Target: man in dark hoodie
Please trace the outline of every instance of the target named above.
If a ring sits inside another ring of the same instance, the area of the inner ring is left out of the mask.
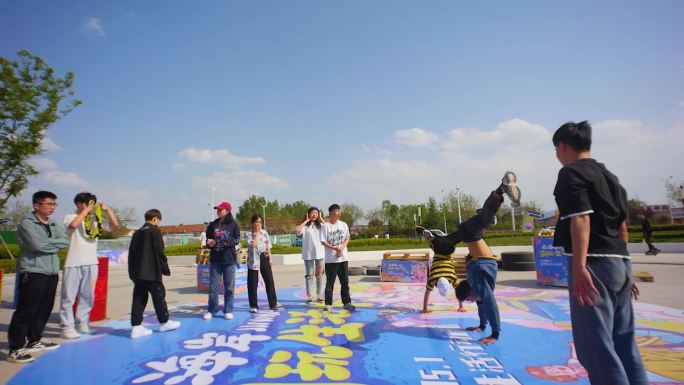
[[[134,286],[131,313],[131,338],[137,338],[152,334],[152,330],[146,328],[142,325],[144,312],[148,299],[148,293],[151,295],[157,318],[160,324],[159,332],[174,330],[180,326],[180,321],[169,320],[169,315],[165,297],[165,288],[162,282],[162,275],[170,275],[167,259],[164,253],[164,247],[162,235],[158,227],[162,217],[160,211],[156,209],[150,209],[145,214],[146,223],[134,233],[129,248],[128,264],[129,278],[134,282]]]
[[[239,261],[235,247],[239,244],[240,238],[239,226],[233,217],[231,211],[232,207],[229,202],[222,202],[214,207],[217,211],[218,218],[209,224],[206,231],[207,246],[210,250],[210,287],[208,303],[208,312],[203,315],[203,319],[210,320],[218,311],[219,304],[218,300],[219,280],[223,277],[224,295],[224,304],[223,311],[225,320],[232,320],[233,316],[235,273],[235,268]]]

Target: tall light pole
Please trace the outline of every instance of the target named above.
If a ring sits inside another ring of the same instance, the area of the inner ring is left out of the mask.
[[[212,187],[211,192],[210,212],[210,218],[212,222],[214,219],[214,211],[215,213],[214,206],[215,206],[214,201],[214,196],[216,188],[217,187]]]
[[[460,197],[460,188],[458,187],[456,170],[454,169],[455,184],[456,190],[456,194],[458,210],[458,219],[460,225],[462,222],[461,214]]]
[[[458,212],[458,219],[460,225],[462,222],[461,212],[460,199],[460,188],[457,187],[456,189],[456,193]]]
[[[441,193],[442,191],[443,203],[443,211],[444,229],[445,233],[447,233],[446,213],[446,201],[444,193],[444,191],[442,188]]]
[[[262,206],[263,220],[263,227],[265,230],[266,226],[266,221],[265,208],[267,204],[263,204],[260,202],[258,203]]]
[[[516,230],[515,219],[514,212],[515,208],[511,203],[511,212],[512,226],[512,230],[514,231]]]

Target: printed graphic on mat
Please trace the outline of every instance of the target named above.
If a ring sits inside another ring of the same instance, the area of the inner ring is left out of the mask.
[[[586,373],[575,358],[571,335],[566,290],[538,290],[497,286],[497,299],[501,307],[502,331],[500,340],[492,346],[482,346],[476,341],[490,333],[465,332],[465,327],[477,325],[477,311],[473,303],[466,313],[457,313],[453,295],[447,300],[432,293],[433,313],[420,314],[423,284],[361,283],[352,286],[352,297],[357,310],[350,312],[343,309],[338,301],[331,312],[324,312],[320,305],[305,305],[305,291],[298,289],[279,290],[278,297],[286,308],[280,312],[262,311],[256,314],[249,314],[245,295],[237,296],[234,320],[228,321],[219,316],[207,321],[199,317],[207,303],[190,303],[172,309],[172,317],[182,322],[181,329],[131,340],[128,319],[108,323],[93,336],[63,343],[61,348],[44,354],[17,373],[8,383],[15,385],[92,383],[103,384],[363,384],[371,385],[410,384],[436,385],[463,384],[501,385],[567,383],[588,384]],[[637,302],[637,335],[651,384],[683,384],[684,377],[684,311]],[[156,318],[147,312],[145,321],[156,329]]]

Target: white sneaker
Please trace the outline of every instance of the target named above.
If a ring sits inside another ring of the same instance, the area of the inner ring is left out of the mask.
[[[258,312],[258,308],[250,308],[249,312],[252,313],[256,313]]]
[[[76,330],[78,333],[88,335],[93,334],[93,332],[89,325],[85,324],[80,324],[76,326]]]
[[[232,320],[233,318],[233,314],[231,313],[225,313],[224,316],[225,319],[228,320]]]
[[[134,339],[150,335],[153,333],[151,329],[148,329],[141,325],[137,325],[139,326],[133,326],[131,332],[131,339]]]
[[[206,313],[201,317],[206,320],[211,320],[213,317],[212,313],[208,312]]]
[[[160,332],[170,331],[176,329],[182,325],[179,321],[169,320],[165,323],[161,324],[160,328],[159,329]]]
[[[74,329],[72,328],[68,328],[70,329],[63,329],[61,332],[61,337],[65,339],[75,339],[80,338],[80,334]]]

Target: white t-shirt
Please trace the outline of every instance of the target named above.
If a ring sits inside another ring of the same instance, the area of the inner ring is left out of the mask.
[[[91,238],[86,235],[85,228],[85,221],[81,222],[77,229],[69,229],[69,225],[77,216],[77,214],[73,213],[71,214],[67,214],[64,219],[64,224],[67,230],[67,235],[70,241],[64,267],[74,267],[88,265],[94,265],[98,264],[97,255],[97,238]]]
[[[321,229],[312,224],[311,226],[305,226],[300,233],[302,236],[302,260],[308,260],[323,259],[325,255],[324,247],[321,243],[321,239],[320,234],[325,224],[321,224]]]
[[[322,226],[320,234],[320,240],[325,241],[334,246],[342,244],[346,240],[350,239],[350,234],[348,226],[345,222],[339,220],[334,224],[327,222]],[[348,261],[348,257],[347,248],[345,247],[342,255],[338,258],[335,250],[325,248],[325,263],[338,263]]]

